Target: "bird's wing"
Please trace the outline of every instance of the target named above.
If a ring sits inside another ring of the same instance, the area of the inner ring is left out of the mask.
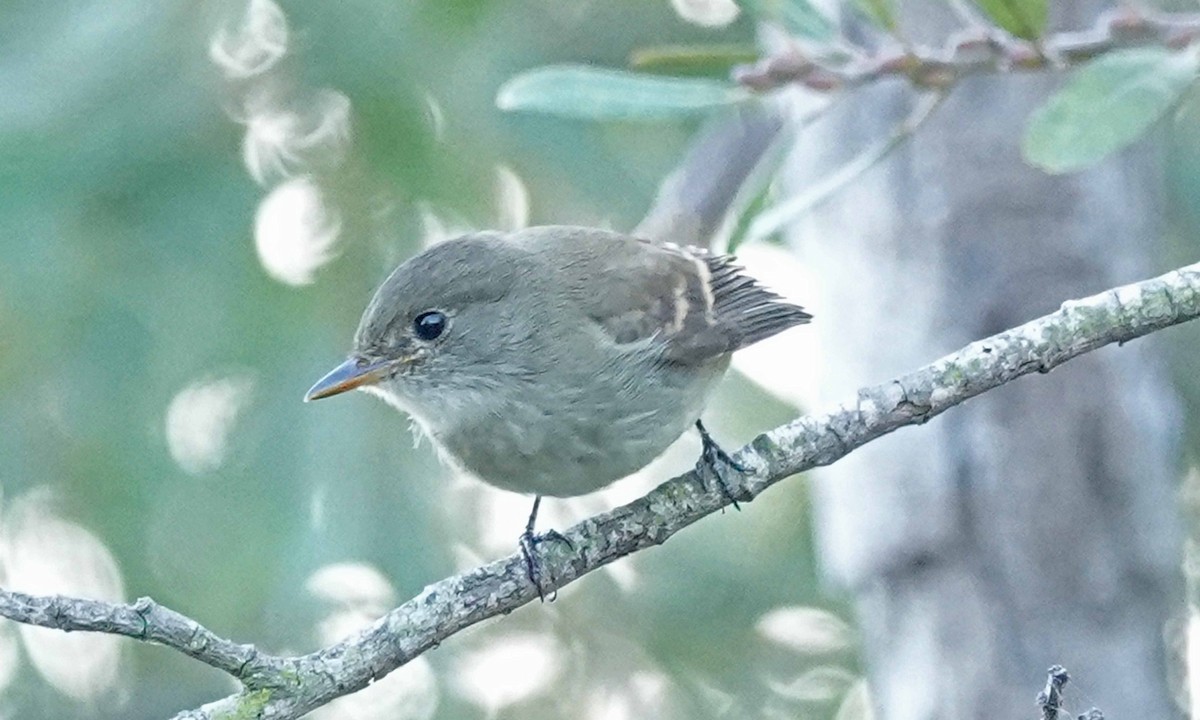
[[[573,280],[572,301],[619,345],[650,342],[660,347],[664,361],[688,364],[700,362],[742,348],[812,318],[801,307],[788,303],[744,273],[731,256],[715,255],[701,249],[639,239],[614,233],[580,230],[565,242],[575,250],[556,271]],[[607,289],[602,294],[584,290],[598,285]],[[594,275],[604,275],[604,283],[595,283]],[[562,229],[557,236],[561,243]]]

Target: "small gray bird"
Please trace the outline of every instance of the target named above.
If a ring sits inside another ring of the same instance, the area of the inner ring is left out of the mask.
[[[741,470],[710,438],[698,420],[706,400],[729,365],[732,352],[812,319],[802,308],[785,302],[746,275],[728,256],[583,227],[547,226],[507,233],[481,232],[438,244],[400,265],[378,289],[362,317],[351,357],[312,386],[305,399],[315,400],[358,388],[374,393],[412,417],[448,461],[496,487],[536,496],[521,544],[531,579],[541,589],[536,576],[534,524],[541,496],[567,497],[593,492],[649,464],[694,423],[703,435],[705,462],[728,495],[715,461]]]

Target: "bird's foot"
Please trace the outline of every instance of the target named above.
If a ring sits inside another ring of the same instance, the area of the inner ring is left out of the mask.
[[[526,567],[526,573],[527,577],[536,589],[540,600],[545,603],[546,599],[541,581],[542,573],[541,563],[537,554],[537,546],[548,541],[561,542],[574,551],[574,545],[566,536],[553,529],[540,534],[533,534],[531,526],[520,536],[519,545]],[[549,599],[553,601],[557,596],[557,589],[554,589]]]
[[[720,491],[732,504],[735,509],[740,511],[740,506],[724,477],[722,470],[722,465],[739,473],[746,473],[750,471],[748,467],[734,460],[711,436],[700,420],[696,420],[695,425],[701,436],[702,444],[702,451],[701,456],[697,462],[696,471],[706,491],[705,477],[710,474],[715,480]]]

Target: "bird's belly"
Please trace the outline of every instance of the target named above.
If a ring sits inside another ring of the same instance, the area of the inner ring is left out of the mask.
[[[477,422],[461,425],[459,432],[434,434],[435,441],[464,469],[486,482],[506,490],[531,494],[565,497],[591,493],[644,467],[666,450],[698,417],[708,393],[724,368],[714,368],[713,374],[691,379],[684,392],[643,393],[633,400],[610,395],[584,402],[547,403],[514,401]]]
[[[522,493],[566,497],[593,492],[647,465],[667,448],[687,428],[685,423],[656,423],[652,431],[632,433],[596,432],[585,434],[572,433],[560,426],[537,437],[530,434],[497,433],[481,444],[478,438],[471,440],[469,449],[457,449],[449,442],[445,447],[465,469],[482,480],[503,489]]]

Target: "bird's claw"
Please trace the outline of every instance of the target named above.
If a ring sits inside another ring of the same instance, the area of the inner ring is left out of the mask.
[[[735,510],[741,510],[737,499],[732,492],[721,471],[721,464],[739,473],[750,473],[750,468],[732,458],[711,436],[700,420],[696,420],[696,426],[701,436],[702,444],[702,451],[701,456],[697,463],[696,471],[703,487],[707,490],[705,478],[709,473],[715,478],[718,488],[723,496],[732,504]]]
[[[541,579],[541,564],[537,555],[537,545],[547,541],[561,542],[574,551],[574,545],[566,536],[556,530],[551,529],[541,534],[535,534],[529,529],[519,537],[519,545],[526,568],[526,576],[535,587],[539,598],[542,602],[546,601]],[[554,589],[549,599],[552,603],[557,597],[557,589]]]

